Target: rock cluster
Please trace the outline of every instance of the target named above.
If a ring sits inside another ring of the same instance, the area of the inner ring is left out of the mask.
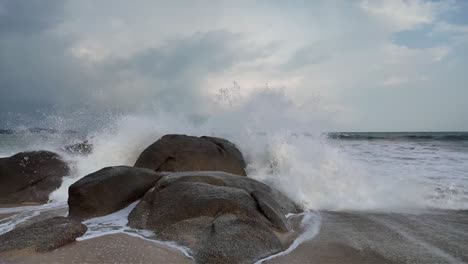
[[[153,230],[160,239],[175,241],[192,249],[196,260],[201,263],[252,263],[259,259],[283,250],[284,246],[274,232],[289,232],[289,227],[284,214],[298,211],[293,203],[284,197],[278,192],[259,182],[246,177],[220,172],[185,172],[166,174],[156,185],[153,189],[147,192],[135,209],[129,214],[129,225],[136,228]]]
[[[77,221],[113,213],[140,199],[138,203],[129,216],[129,225],[134,228],[152,230],[158,239],[175,242],[189,248],[192,252],[196,263],[251,263],[281,251],[289,246],[279,238],[291,230],[285,215],[300,211],[294,203],[278,191],[260,182],[246,177],[246,164],[242,154],[233,143],[221,138],[211,137],[195,137],[183,135],[166,135],[144,150],[138,158],[134,167],[125,166],[107,167],[84,177],[70,186],[68,202],[69,208],[69,217],[49,219],[24,228],[14,230],[0,236],[1,250],[5,250],[32,247],[39,251],[50,250],[69,242],[86,231]],[[55,158],[55,163],[46,163],[50,172],[60,178],[69,171],[59,159],[51,154],[47,156],[44,152],[43,157]],[[0,160],[2,167],[21,175],[31,175],[31,170],[13,170],[3,163],[24,160],[25,153],[5,161]],[[10,175],[1,179],[13,182],[16,192],[25,186],[32,186],[38,183],[15,180]],[[38,162],[37,168],[39,179],[51,177]],[[24,176],[25,179],[36,178],[32,176]]]

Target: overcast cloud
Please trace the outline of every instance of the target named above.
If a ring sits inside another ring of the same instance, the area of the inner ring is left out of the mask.
[[[232,86],[234,80],[240,87],[242,95],[247,97],[266,87],[284,89],[286,94],[305,109],[320,101],[320,110],[329,121],[326,129],[370,131],[468,130],[468,2],[461,0],[425,0],[241,1],[166,1],[82,0],[78,1],[46,0],[0,0],[0,108],[3,126],[16,114],[34,115],[37,111],[73,110],[84,108],[96,111],[133,111],[154,103],[174,111],[208,112],[212,110],[209,103],[220,89]]]

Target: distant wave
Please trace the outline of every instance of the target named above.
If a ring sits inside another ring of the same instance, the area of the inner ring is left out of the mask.
[[[448,132],[436,132],[432,133],[428,132],[420,133],[403,133],[399,132],[389,133],[384,132],[374,133],[359,132],[359,133],[334,132],[332,133],[328,133],[327,137],[331,139],[352,140],[426,140],[449,141],[468,141],[468,132],[458,132],[454,133]]]
[[[0,134],[4,135],[13,134],[15,133],[15,131],[10,129],[0,129]]]
[[[73,130],[63,130],[63,131],[55,129],[48,128],[32,127],[34,128],[18,129],[0,129],[0,135],[4,135],[23,134],[28,133],[33,134],[37,134],[41,133],[48,134],[56,134],[60,133],[67,134],[74,134],[79,133]]]
[[[329,133],[325,133],[325,136],[330,139],[351,140],[425,140],[452,141],[468,141],[468,132],[331,132]],[[76,134],[79,132],[72,130],[59,130],[50,128],[32,127],[34,128],[12,129],[0,129],[0,135],[29,134]],[[306,132],[298,133],[291,132],[290,136],[296,136],[315,137],[315,134]],[[268,133],[264,132],[256,132],[256,136],[268,136]]]

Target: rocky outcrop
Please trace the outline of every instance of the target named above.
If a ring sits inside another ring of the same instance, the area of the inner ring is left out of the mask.
[[[136,228],[154,230],[159,239],[175,241],[193,250],[196,261],[200,263],[252,263],[260,259],[283,250],[288,245],[283,245],[275,234],[288,231],[289,227],[285,217],[286,213],[297,213],[298,209],[293,202],[264,184],[249,178],[221,172],[185,172],[181,173],[166,173],[153,189],[148,192],[129,216],[129,225]]]
[[[245,169],[246,165],[242,154],[233,143],[221,138],[211,137],[197,137],[182,135],[165,135],[160,139],[143,151],[135,163],[135,167],[140,167],[152,169],[158,171],[169,171],[173,172],[182,171],[219,171],[246,176]]]
[[[128,216],[128,224],[134,228],[152,230],[158,239],[176,242],[191,249],[196,263],[251,263],[286,249],[291,241],[291,227],[285,216],[289,213],[296,213],[300,211],[293,202],[278,191],[246,176],[244,158],[235,145],[224,139],[212,137],[196,137],[181,135],[166,135],[143,151],[133,167],[124,166],[108,167],[87,175],[70,186],[68,192],[69,216],[52,218],[26,226],[21,226],[0,236],[0,251],[31,249],[38,251],[52,250],[71,242],[86,232],[86,227],[78,221],[114,213],[141,199]],[[50,192],[60,186],[62,177],[69,174],[69,168],[56,153],[40,151],[17,154],[9,158],[0,159],[0,203],[5,200],[9,203],[46,201]],[[84,142],[64,148],[73,154],[88,154],[92,146]]]
[[[0,158],[0,203],[23,203],[28,202],[47,203],[49,194],[60,186],[62,182],[62,177],[68,175],[70,170],[66,162],[62,160],[58,154],[47,151],[34,151],[30,152],[22,152],[7,158]]]
[[[18,250],[30,248],[38,252],[50,251],[72,242],[78,237],[83,235],[87,230],[86,226],[79,222],[65,217],[55,217],[26,226],[17,228],[4,234],[0,235],[0,252],[12,250]]]
[[[86,141],[81,142],[74,144],[68,145],[62,148],[66,151],[71,154],[78,155],[87,155],[91,154],[93,149],[93,145],[91,144],[86,140]]]
[[[161,175],[150,169],[138,168],[123,166],[107,167],[84,177],[73,184],[69,188],[69,196],[68,200],[69,210],[69,216],[74,218],[83,219],[110,214],[123,208],[140,198],[161,178]]]

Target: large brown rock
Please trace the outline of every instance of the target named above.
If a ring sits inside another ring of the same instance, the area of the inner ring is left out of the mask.
[[[219,171],[246,176],[245,169],[246,165],[242,154],[233,143],[221,138],[211,137],[197,137],[182,135],[165,135],[160,139],[143,151],[135,163],[135,167],[140,167],[149,168],[158,171],[169,171],[173,172],[182,171]]]
[[[85,219],[109,214],[122,209],[143,196],[162,176],[151,169],[138,168],[123,166],[117,166],[115,167],[107,167],[84,177],[73,184],[69,188],[69,196],[68,200],[69,210],[69,216],[78,219]]]
[[[18,250],[31,248],[35,251],[39,252],[50,251],[72,242],[78,237],[83,235],[87,229],[85,225],[77,221],[63,217],[54,217],[30,225],[17,228],[4,234],[0,235],[0,252],[12,250]]]
[[[166,173],[153,189],[147,192],[135,209],[129,214],[129,225],[136,228],[153,230],[159,239],[174,241],[188,247],[193,251],[195,260],[200,263],[252,263],[260,259],[283,250],[287,247],[280,240],[276,234],[287,232],[290,228],[284,216],[289,213],[297,213],[298,209],[293,202],[264,184],[249,178],[221,172],[214,172],[194,172]]]
[[[70,170],[66,162],[62,160],[58,154],[47,151],[34,151],[30,152],[22,152],[10,157],[4,158],[0,158],[0,203],[22,203],[26,202],[47,203],[49,194],[60,186],[62,182],[62,177],[67,176]]]

